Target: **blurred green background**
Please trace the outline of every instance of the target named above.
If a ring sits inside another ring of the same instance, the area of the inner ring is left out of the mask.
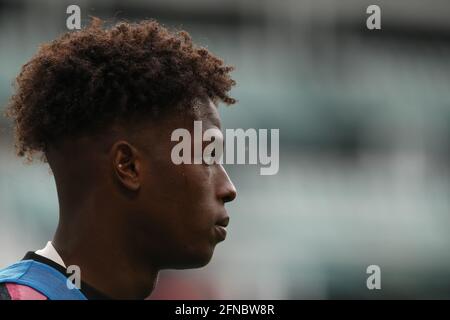
[[[257,165],[227,165],[227,169],[238,190],[238,198],[227,206],[231,220],[228,239],[218,246],[212,262],[203,269],[162,273],[154,298],[297,299],[378,298],[450,298],[450,2],[442,0],[363,1],[359,0],[251,0],[196,0],[60,1],[0,0],[0,105],[4,108],[12,92],[12,82],[22,66],[36,51],[40,43],[49,41],[66,31],[66,7],[72,3],[81,6],[82,26],[87,24],[90,16],[98,16],[112,23],[122,19],[133,21],[154,17],[167,26],[187,30],[197,43],[204,45],[236,67],[234,76],[238,84],[232,93],[239,101],[238,105],[220,110],[224,128],[280,128],[280,170],[276,176],[261,176]],[[58,209],[55,185],[48,166],[38,162],[28,165],[15,156],[10,122],[0,117],[0,265],[5,266],[22,257],[26,251],[39,249],[52,237],[57,221]],[[369,31],[366,27],[366,8],[371,4],[380,5],[382,30]],[[366,268],[373,263],[381,268],[381,290],[368,290]]]

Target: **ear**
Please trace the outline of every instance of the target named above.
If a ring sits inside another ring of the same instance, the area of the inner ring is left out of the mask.
[[[113,170],[120,184],[127,189],[132,191],[136,191],[140,189],[142,176],[141,167],[141,161],[138,150],[132,145],[126,141],[119,141],[114,143],[111,149],[111,155]]]

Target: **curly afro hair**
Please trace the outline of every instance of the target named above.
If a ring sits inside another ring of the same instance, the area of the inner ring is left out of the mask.
[[[227,94],[235,82],[229,75],[233,68],[204,48],[194,45],[188,33],[184,31],[171,32],[152,19],[134,24],[121,22],[108,29],[103,27],[103,21],[95,17],[89,26],[79,31],[66,33],[59,38],[42,46],[35,56],[23,66],[16,80],[16,90],[7,109],[7,115],[14,120],[17,154],[32,159],[33,152],[43,152],[43,161],[47,147],[67,137],[98,130],[118,119],[127,120],[149,117],[153,119],[165,113],[190,107],[196,98],[205,97],[228,104],[234,104],[235,100]]]

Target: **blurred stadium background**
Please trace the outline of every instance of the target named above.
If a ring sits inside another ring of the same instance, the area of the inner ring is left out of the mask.
[[[228,206],[231,219],[229,238],[218,246],[211,264],[200,270],[163,272],[153,298],[300,299],[365,298],[450,298],[450,3],[445,0],[422,1],[418,0],[379,1],[353,0],[286,0],[218,1],[198,0],[58,1],[0,0],[0,105],[4,108],[12,91],[11,83],[23,64],[33,55],[40,43],[50,40],[65,31],[66,9],[69,4],[79,4],[82,14],[82,26],[86,25],[91,14],[111,21],[156,18],[167,26],[189,30],[196,42],[206,46],[237,68],[235,74],[238,85],[233,91],[239,105],[221,109],[224,128],[280,128],[280,170],[276,176],[259,176],[259,166],[226,166],[238,190],[238,198]],[[39,249],[52,237],[57,219],[57,197],[52,177],[47,166],[38,162],[28,166],[14,155],[10,123],[2,117],[0,123],[0,265],[4,266],[22,257],[26,251]],[[381,6],[382,31],[366,30],[366,9],[371,3]],[[381,266],[381,290],[368,290],[366,286],[366,267],[372,264]]]

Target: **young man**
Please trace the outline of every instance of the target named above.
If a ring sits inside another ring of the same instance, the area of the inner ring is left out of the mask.
[[[10,103],[7,114],[14,120],[18,154],[29,158],[37,152],[49,163],[56,182],[60,211],[59,225],[53,239],[44,249],[27,253],[24,260],[0,271],[0,299],[143,299],[152,292],[160,270],[194,268],[206,265],[210,260],[217,242],[224,241],[229,220],[224,204],[236,198],[236,190],[221,164],[173,164],[170,151],[177,142],[170,141],[174,129],[185,128],[192,133],[195,121],[202,121],[203,130],[221,127],[216,103],[234,104],[235,100],[227,95],[234,83],[229,74],[232,68],[203,48],[195,46],[186,32],[171,33],[153,20],[135,24],[121,23],[109,29],[103,28],[100,19],[94,19],[90,26],[80,31],[66,34],[43,47],[23,68],[17,79],[17,90]],[[81,270],[81,289],[70,286],[66,279]]]

